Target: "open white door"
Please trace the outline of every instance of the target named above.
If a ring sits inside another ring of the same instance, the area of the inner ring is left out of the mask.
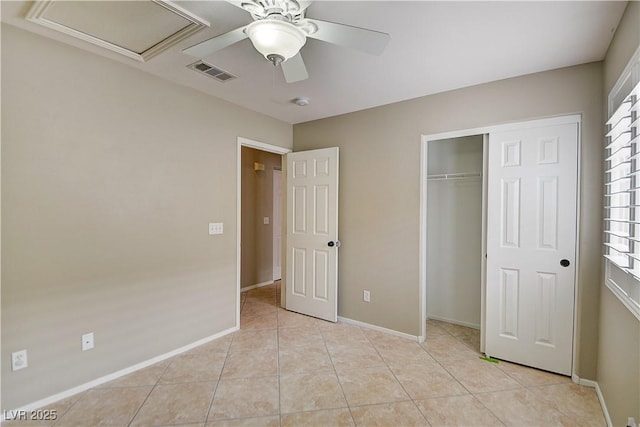
[[[331,148],[291,153],[287,154],[287,175],[286,179],[287,195],[286,268],[286,309],[331,321],[337,322],[338,234],[338,147]]]
[[[492,133],[489,137],[486,322],[486,344],[485,351],[488,356],[571,376],[572,361],[576,246],[578,141],[578,123],[570,123],[551,126]]]

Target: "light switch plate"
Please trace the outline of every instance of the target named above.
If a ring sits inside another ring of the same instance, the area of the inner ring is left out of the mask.
[[[270,221],[269,217],[263,217],[263,223],[264,225],[268,225]]]
[[[209,223],[209,235],[212,235],[223,234],[223,223]]]

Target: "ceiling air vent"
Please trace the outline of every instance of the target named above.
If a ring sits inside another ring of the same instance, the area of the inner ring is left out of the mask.
[[[218,68],[206,63],[203,61],[199,61],[187,66],[189,68],[213,78],[219,81],[224,82],[231,80],[236,78],[237,76],[231,74]]]

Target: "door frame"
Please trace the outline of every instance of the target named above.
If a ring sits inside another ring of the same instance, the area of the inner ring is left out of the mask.
[[[428,143],[431,141],[479,135],[487,135],[494,132],[498,132],[564,124],[578,124],[577,173],[576,244],[576,274],[574,280],[574,305],[573,328],[572,357],[572,377],[575,382],[578,356],[577,339],[578,315],[578,286],[580,255],[581,194],[582,122],[582,115],[577,113],[560,116],[535,119],[439,133],[421,135],[420,158],[420,178],[419,189],[420,193],[419,210],[419,305],[421,323],[419,341],[423,342],[426,337],[427,303],[427,207]],[[485,345],[484,329],[486,301],[486,259],[483,259],[482,266],[481,289],[481,339],[480,346],[483,353]],[[485,136],[483,152],[483,192],[486,192],[488,140]],[[487,195],[483,193],[483,210],[482,251],[486,255],[486,234],[487,224],[485,200]]]
[[[242,137],[237,137],[236,174],[236,289],[236,329],[240,329],[240,318],[241,270],[241,211],[242,187],[241,183],[242,155],[241,156],[242,147],[248,147],[263,151],[274,153],[283,156],[288,153],[292,152],[292,149],[287,148],[265,143]],[[282,241],[286,240],[286,236],[284,236]]]
[[[283,219],[282,210],[283,202],[282,191],[280,191],[279,197],[276,197],[276,176],[278,176],[279,184],[282,190],[282,169],[274,169],[272,178],[274,191],[273,194],[272,221],[272,243],[274,259],[272,261],[273,269],[272,273],[274,281],[282,279],[282,256],[280,256],[280,277],[276,277],[273,273],[275,270],[275,255],[278,251],[282,254],[282,225]],[[276,206],[279,206],[280,234],[280,244],[276,246]]]

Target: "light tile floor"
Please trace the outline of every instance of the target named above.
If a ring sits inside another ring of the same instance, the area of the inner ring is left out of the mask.
[[[429,320],[427,341],[422,345],[407,339],[346,324],[334,324],[279,309],[280,293],[277,284],[242,293],[241,330],[180,355],[52,405],[59,415],[53,426],[162,426],[177,425],[197,427],[232,426],[503,426],[602,426],[606,424],[594,390],[573,384],[569,378],[504,362],[494,364],[479,359],[479,334],[477,330]],[[43,424],[11,421],[1,426]]]

